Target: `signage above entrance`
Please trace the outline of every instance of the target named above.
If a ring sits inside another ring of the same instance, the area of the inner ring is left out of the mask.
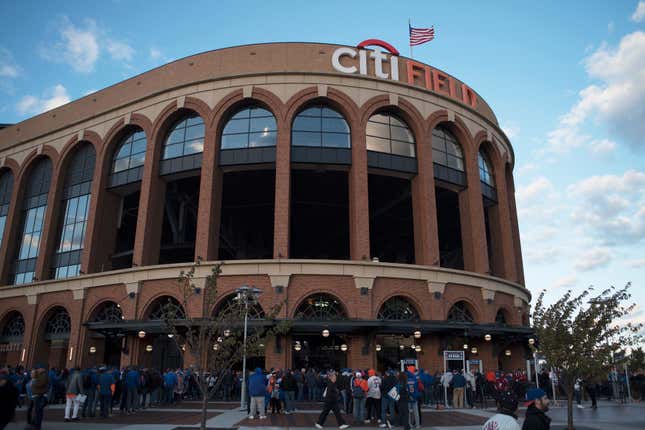
[[[464,360],[464,352],[462,351],[444,351],[444,359],[447,360]]]
[[[347,74],[357,74],[395,81],[402,81],[408,84],[423,87],[433,92],[447,96],[467,105],[473,109],[477,107],[478,98],[474,91],[466,85],[457,81],[452,77],[440,71],[422,63],[409,59],[401,58],[401,65],[399,61],[399,51],[390,44],[378,39],[368,39],[358,44],[356,49],[349,47],[339,47],[332,54],[331,62],[334,69],[339,72]],[[368,53],[367,46],[377,47]]]

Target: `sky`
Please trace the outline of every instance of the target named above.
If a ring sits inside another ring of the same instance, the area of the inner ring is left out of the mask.
[[[466,82],[490,104],[514,148],[516,159],[514,172],[526,283],[535,296],[544,289],[550,302],[571,288],[575,293],[593,284],[597,290],[611,286],[621,287],[631,280],[633,297],[637,305],[631,320],[645,323],[645,1],[632,0],[563,2],[559,1],[360,1],[289,2],[283,1],[107,1],[0,2],[0,123],[15,123],[181,57],[213,49],[259,42],[300,41],[354,45],[370,37],[386,40],[408,56],[408,18],[414,26],[436,28],[436,40],[414,49],[414,58],[443,70]]]

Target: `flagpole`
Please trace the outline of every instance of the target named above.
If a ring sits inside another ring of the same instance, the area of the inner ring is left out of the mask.
[[[409,18],[408,22],[409,26],[409,44],[410,54],[410,58],[413,59],[413,50],[410,38],[411,22]]]

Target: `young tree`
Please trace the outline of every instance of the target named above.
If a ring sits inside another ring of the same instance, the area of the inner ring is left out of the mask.
[[[594,296],[593,286],[576,296],[570,291],[554,303],[546,307],[544,303],[545,290],[541,293],[536,303],[533,315],[533,323],[539,342],[536,346],[547,361],[559,370],[561,384],[567,396],[568,418],[568,429],[573,430],[573,402],[575,381],[579,378],[588,379],[607,372],[613,367],[612,353],[637,343],[642,339],[638,333],[643,326],[639,324],[621,324],[620,320],[629,315],[636,305],[627,303],[631,297],[629,293],[630,283],[620,290],[612,287]]]
[[[257,294],[238,294],[238,297],[213,313],[213,307],[218,299],[217,284],[222,271],[222,263],[216,263],[203,278],[197,275],[205,272],[199,259],[189,270],[180,272],[177,282],[185,315],[174,306],[165,306],[163,320],[169,335],[175,341],[184,358],[190,357],[195,361],[196,381],[202,399],[200,429],[206,429],[206,424],[209,398],[218,391],[221,385],[223,372],[242,361],[244,356],[249,357],[264,355],[264,346],[274,337],[285,333],[289,326],[283,321],[276,321],[283,304],[274,305],[267,313],[261,312],[261,308],[257,302]],[[199,317],[187,317],[189,304],[201,298],[201,311]],[[214,374],[217,378],[216,385],[209,390],[206,373]],[[244,342],[244,325],[246,316],[251,320],[247,331],[246,342]]]

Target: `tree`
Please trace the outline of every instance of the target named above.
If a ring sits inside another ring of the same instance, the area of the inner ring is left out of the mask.
[[[612,357],[613,353],[640,342],[641,337],[638,333],[643,324],[620,324],[620,320],[628,316],[634,309],[635,305],[626,303],[632,298],[628,291],[631,285],[628,283],[623,289],[611,287],[594,296],[593,286],[576,296],[570,291],[554,303],[546,307],[544,303],[545,290],[541,293],[536,303],[533,315],[533,323],[539,343],[535,345],[550,364],[559,370],[561,384],[567,396],[568,430],[573,430],[573,407],[574,385],[578,378],[589,379],[606,374],[613,366]]]
[[[209,397],[217,392],[221,385],[223,372],[241,361],[246,350],[246,357],[261,356],[264,352],[264,346],[274,337],[285,333],[288,329],[288,324],[283,321],[276,321],[282,307],[282,303],[273,306],[266,314],[253,311],[260,307],[252,297],[247,297],[248,300],[232,300],[213,312],[213,307],[218,299],[217,283],[222,271],[222,263],[215,263],[208,273],[202,266],[199,258],[189,270],[180,272],[177,282],[184,312],[179,311],[176,306],[166,306],[163,320],[169,335],[176,343],[183,356],[193,358],[196,363],[194,369],[199,377],[195,378],[202,399],[200,429],[206,429],[208,402]],[[192,318],[188,316],[189,304],[199,301],[201,297],[201,316]],[[244,320],[247,313],[253,319],[250,323],[245,345],[243,341]],[[215,386],[210,389],[205,374],[214,372],[218,379]],[[203,275],[206,271],[205,277],[198,276],[198,272]]]

